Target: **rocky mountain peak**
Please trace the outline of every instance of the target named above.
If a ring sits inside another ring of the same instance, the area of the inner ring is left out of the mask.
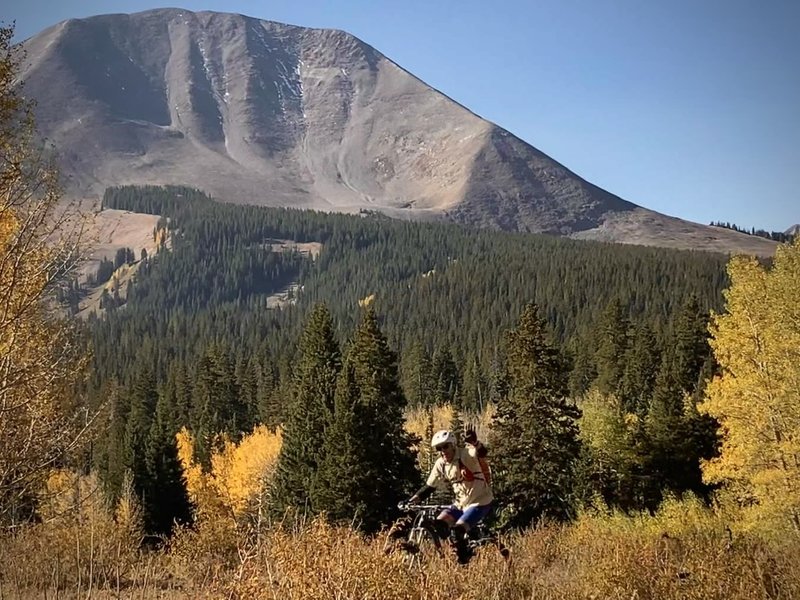
[[[41,132],[57,146],[69,195],[99,198],[107,186],[126,184],[175,184],[201,188],[223,201],[353,212],[368,208],[402,218],[451,220],[476,226],[645,244],[770,254],[775,245],[733,232],[687,222],[643,209],[587,182],[528,143],[480,117],[417,78],[356,37],[342,31],[304,28],[227,13],[158,9],[129,15],[119,14],[69,20],[54,26],[25,41],[29,63],[23,74],[26,93],[38,101],[37,117]]]

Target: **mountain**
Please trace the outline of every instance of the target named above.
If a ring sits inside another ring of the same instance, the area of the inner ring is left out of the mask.
[[[107,186],[125,184],[177,184],[200,188],[225,201],[348,212],[373,209],[399,218],[442,219],[477,226],[651,245],[772,254],[774,243],[730,231],[692,223],[641,208],[589,183],[526,142],[478,116],[410,74],[364,42],[342,31],[304,28],[230,14],[162,8],[130,15],[120,14],[64,21],[25,41],[28,63],[22,74],[26,94],[36,100],[39,129],[58,149],[68,195],[99,198]]]
[[[787,229],[784,233],[789,236],[797,236],[800,232],[800,224],[795,224]]]

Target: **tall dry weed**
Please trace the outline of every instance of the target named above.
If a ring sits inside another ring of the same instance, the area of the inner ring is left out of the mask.
[[[8,536],[0,544],[0,580],[16,589],[86,589],[124,586],[131,580],[139,559],[139,548],[142,538],[142,525],[138,508],[129,485],[115,512],[104,498],[95,475],[83,476],[67,471],[55,471],[48,479],[39,511],[41,521],[27,526]]]

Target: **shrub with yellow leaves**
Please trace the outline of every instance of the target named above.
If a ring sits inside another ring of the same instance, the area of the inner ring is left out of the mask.
[[[196,522],[193,527],[178,529],[169,545],[176,571],[189,578],[204,577],[210,572],[218,572],[232,567],[246,550],[262,533],[264,516],[267,511],[269,483],[281,448],[281,432],[271,432],[266,426],[260,425],[236,444],[223,436],[216,445],[219,449],[211,453],[211,471],[205,472],[194,457],[192,436],[185,428],[177,433],[178,457],[183,467],[189,495],[195,506]]]
[[[274,469],[281,446],[281,432],[271,432],[265,425],[259,425],[237,444],[224,437],[221,441],[221,449],[212,453],[210,473],[203,472],[201,465],[194,460],[192,435],[184,428],[177,434],[178,456],[184,470],[189,494],[199,514],[218,517],[223,515],[215,514],[221,509],[234,518],[241,517],[255,506],[261,506],[265,502],[270,476]]]

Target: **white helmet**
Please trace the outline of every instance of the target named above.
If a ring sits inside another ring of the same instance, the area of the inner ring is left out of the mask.
[[[448,430],[440,430],[433,435],[431,442],[431,446],[435,448],[441,445],[448,444],[456,445],[456,438],[452,432]]]

